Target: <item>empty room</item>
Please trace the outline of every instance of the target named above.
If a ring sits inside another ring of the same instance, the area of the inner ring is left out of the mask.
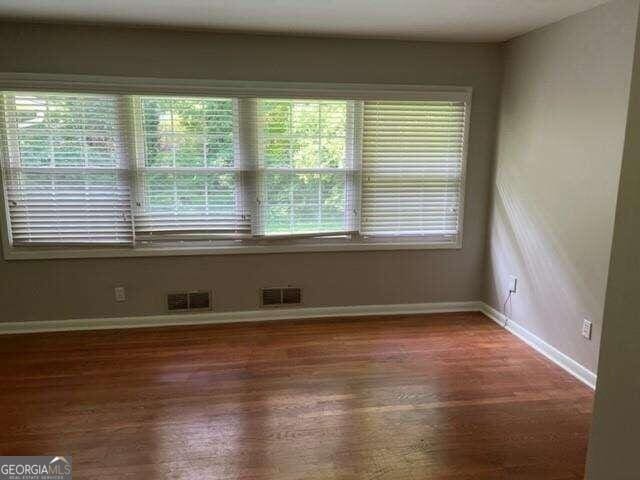
[[[0,480],[117,479],[316,480],[640,480],[640,0],[430,0],[310,2],[306,1],[0,0]]]

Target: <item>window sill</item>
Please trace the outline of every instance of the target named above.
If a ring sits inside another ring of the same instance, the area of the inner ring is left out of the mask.
[[[412,250],[457,250],[462,248],[462,241],[421,241],[414,239],[391,239],[371,241],[341,241],[318,242],[317,240],[310,242],[292,242],[264,245],[245,245],[235,244],[195,246],[151,246],[131,248],[127,247],[95,247],[91,248],[83,247],[52,248],[40,247],[10,247],[4,249],[4,259],[9,260],[95,258],[154,257],[243,254],[263,254],[319,252],[367,251]]]

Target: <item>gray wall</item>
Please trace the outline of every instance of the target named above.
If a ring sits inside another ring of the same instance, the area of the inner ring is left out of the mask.
[[[587,463],[587,480],[634,480],[640,478],[640,257],[640,50],[640,33],[638,31],[628,120],[614,235],[604,314],[604,326],[601,347],[596,398]]]
[[[509,317],[593,372],[596,368],[613,228],[613,221],[621,160],[638,8],[637,0],[613,2],[515,39],[505,46],[505,67],[490,225],[485,298],[490,305],[502,311],[508,289],[508,275],[513,274],[519,278],[518,291],[506,309]],[[580,334],[583,317],[593,320],[593,341],[585,341]]]
[[[500,46],[486,45],[229,35],[198,32],[6,23],[0,25],[0,72],[51,73],[282,81],[349,82],[472,86],[474,90],[468,163],[463,250],[448,251],[435,250],[417,251],[286,254],[82,260],[0,261],[0,300],[2,321],[14,321],[152,314],[164,312],[163,293],[179,289],[212,288],[217,311],[256,309],[259,286],[293,284],[305,288],[305,305],[318,306],[479,300],[482,291],[487,215],[502,62]],[[129,300],[123,304],[113,302],[113,286],[120,284],[128,287]]]

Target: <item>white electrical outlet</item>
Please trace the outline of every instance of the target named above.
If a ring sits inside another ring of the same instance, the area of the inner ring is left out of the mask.
[[[512,275],[509,278],[509,283],[508,285],[509,293],[516,293],[517,289],[517,284],[518,278]]]
[[[586,319],[583,320],[582,329],[582,336],[587,339],[591,341],[592,333],[592,322]]]
[[[126,296],[125,287],[121,286],[119,286],[114,288],[115,300],[117,302],[122,302],[126,301]]]

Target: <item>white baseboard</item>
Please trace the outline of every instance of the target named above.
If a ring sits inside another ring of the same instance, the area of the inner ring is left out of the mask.
[[[483,302],[470,301],[468,302],[451,302],[321,307],[307,307],[283,309],[270,309],[230,312],[211,312],[191,314],[187,313],[144,316],[17,322],[0,322],[0,334],[12,334],[65,331],[113,329],[211,324],[318,318],[438,313],[453,312],[480,311],[500,325],[504,325],[505,319],[504,315]],[[575,361],[512,320],[509,320],[506,329],[591,388],[595,388],[596,375]]]
[[[280,309],[267,309],[248,311],[224,312],[187,313],[144,316],[57,320],[45,321],[11,322],[0,322],[0,334],[12,334],[61,331],[113,329],[229,323],[318,318],[387,315],[476,311],[480,311],[482,306],[481,302],[465,302],[422,303],[325,307],[307,307]]]
[[[512,333],[550,360],[562,368],[576,378],[594,390],[595,388],[597,376],[592,372],[540,338],[510,318],[506,324],[506,330]],[[481,311],[487,316],[504,328],[506,319],[505,315],[488,305],[481,302]]]

